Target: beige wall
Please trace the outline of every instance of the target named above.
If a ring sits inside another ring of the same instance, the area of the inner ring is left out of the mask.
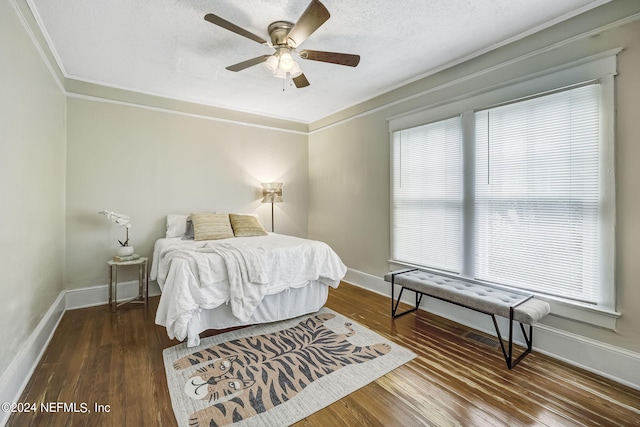
[[[389,141],[388,127],[384,114],[376,113],[352,120],[311,135],[309,149],[310,198],[309,205],[309,237],[328,242],[348,267],[380,277],[387,272],[390,246]]]
[[[605,23],[624,6],[637,9],[640,4],[626,1],[613,4],[607,8],[556,27],[414,83],[412,92],[403,87],[395,95],[389,94],[379,99],[311,125],[312,131],[309,140],[310,170],[309,234],[311,238],[327,241],[335,249],[349,267],[360,272],[379,277],[389,270],[390,244],[390,190],[389,177],[390,147],[387,119],[399,114],[437,104],[522,76],[618,47],[625,47],[619,57],[619,74],[617,78],[616,172],[617,186],[617,226],[616,263],[617,308],[622,314],[615,332],[556,317],[548,317],[546,323],[553,327],[634,351],[640,351],[640,288],[637,284],[640,277],[640,199],[637,188],[640,178],[640,156],[638,108],[640,96],[640,22],[636,21],[550,50],[544,53],[536,51]],[[480,71],[511,61],[523,55],[527,57],[490,72],[476,75]],[[455,79],[476,76],[453,84]]]
[[[0,225],[0,301],[0,377],[38,324],[62,289],[64,258],[64,188],[65,166],[65,97],[29,38],[9,2],[3,1],[0,5]]]
[[[258,213],[265,228],[270,229],[271,219],[270,205],[260,203],[260,182],[280,181],[284,183],[283,196],[285,203],[275,205],[275,232],[307,237],[308,151],[306,134],[226,122],[128,105],[68,97],[66,256],[66,287],[73,288],[107,284],[107,263],[125,232],[96,213],[101,210],[111,210],[129,215],[131,219],[130,240],[137,253],[150,256],[156,239],[165,235],[165,215],[205,211]]]

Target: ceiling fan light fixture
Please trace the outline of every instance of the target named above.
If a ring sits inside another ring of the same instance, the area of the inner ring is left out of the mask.
[[[275,55],[271,55],[263,64],[264,68],[271,73],[274,74],[277,72],[279,63],[279,58]]]
[[[290,71],[286,71],[280,68],[277,68],[273,75],[278,78],[284,79],[295,78],[301,75],[302,71],[297,63],[294,60],[294,64]]]
[[[299,65],[296,61],[295,62],[294,60],[292,69],[290,71],[291,78],[294,78],[300,76],[302,73],[302,71]]]
[[[280,52],[279,68],[286,72],[287,71],[291,71],[294,66],[295,62],[292,56],[288,51]]]
[[[283,69],[278,68],[274,74],[273,73],[274,77],[275,77],[283,79],[286,79],[290,77],[290,72],[282,70]]]

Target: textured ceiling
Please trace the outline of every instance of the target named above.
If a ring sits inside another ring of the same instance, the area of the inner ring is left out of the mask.
[[[267,25],[276,20],[296,21],[308,5],[309,0],[58,0],[27,0],[65,77],[177,99],[304,122],[311,122],[385,92],[442,67],[573,16],[603,3],[608,0],[407,0],[395,2],[376,0],[322,0],[332,17],[302,44],[300,48],[359,54],[362,60],[356,68],[299,59],[299,64],[312,85],[301,89],[271,75],[259,65],[237,72],[226,71],[225,67],[257,56],[273,53],[272,49],[207,22],[203,18],[206,13],[213,13],[268,40]]]

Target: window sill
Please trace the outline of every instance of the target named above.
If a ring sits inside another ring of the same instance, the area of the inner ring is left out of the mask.
[[[576,321],[588,324],[602,328],[614,331],[616,330],[617,319],[621,317],[621,313],[597,308],[589,305],[577,303],[542,295],[536,295],[536,298],[546,301],[551,305],[551,315]]]
[[[621,318],[621,313],[594,307],[594,306],[561,299],[539,294],[533,293],[540,300],[548,302],[551,306],[551,315],[572,320],[610,330],[615,331],[618,318]],[[425,267],[393,260],[387,260],[392,270],[410,267],[415,268],[425,268]],[[467,280],[474,281],[460,276],[460,280]],[[442,272],[452,277],[452,273]],[[436,273],[436,270],[430,270]]]

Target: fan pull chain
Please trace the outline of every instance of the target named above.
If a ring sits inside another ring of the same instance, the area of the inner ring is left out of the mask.
[[[291,73],[290,72],[286,72],[285,78],[283,80],[283,88],[282,90],[284,93],[285,89],[285,82],[287,81],[291,82],[290,83],[291,88],[293,85],[293,81],[291,77]]]

